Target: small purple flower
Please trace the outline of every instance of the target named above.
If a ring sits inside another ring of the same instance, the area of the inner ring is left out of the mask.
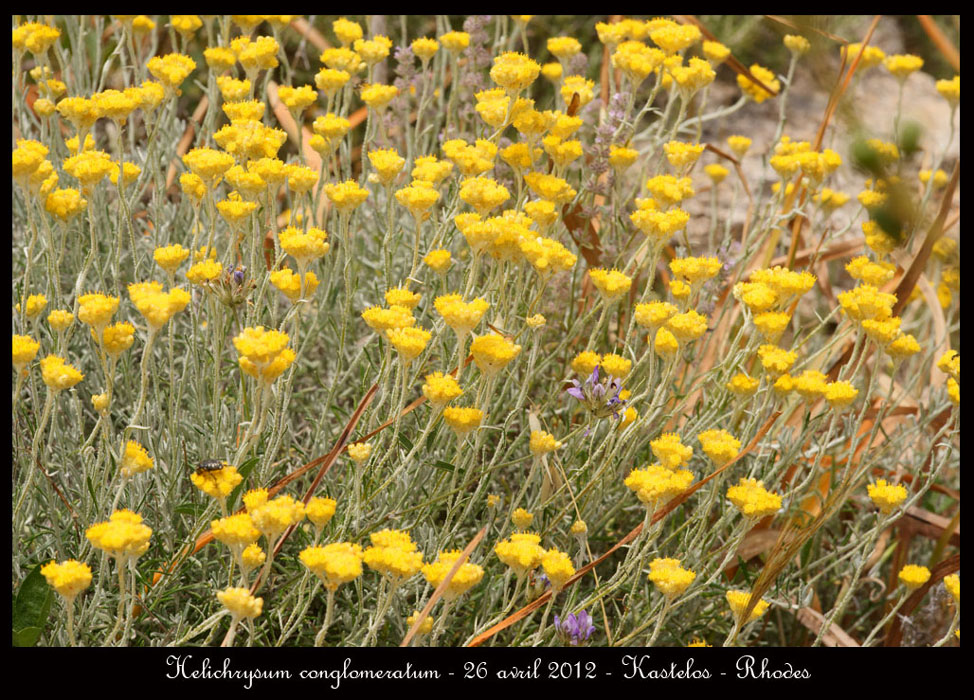
[[[618,397],[622,389],[621,380],[608,375],[604,380],[600,379],[600,369],[598,364],[583,384],[576,379],[572,379],[572,386],[566,390],[569,395],[577,399],[597,418],[611,417],[619,419],[619,412],[626,402]]]
[[[563,620],[557,614],[555,617],[555,627],[564,642],[574,646],[584,645],[592,635],[596,628],[592,623],[592,619],[586,610],[582,610],[577,616],[573,613],[569,613]]]
[[[245,277],[246,267],[242,266],[234,270],[233,275],[233,279],[238,285],[242,285],[244,281]]]

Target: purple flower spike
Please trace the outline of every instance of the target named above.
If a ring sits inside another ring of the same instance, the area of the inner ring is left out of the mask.
[[[584,645],[592,635],[595,630],[591,617],[584,609],[577,616],[572,612],[563,619],[556,615],[555,620],[555,626],[557,631],[563,642],[573,646]]]
[[[600,376],[600,369],[597,364],[590,376],[586,378],[584,385],[576,379],[572,379],[572,386],[565,390],[569,395],[578,400],[597,418],[611,417],[620,418],[619,410],[627,403],[619,398],[622,387],[621,381],[609,375],[603,381]]]

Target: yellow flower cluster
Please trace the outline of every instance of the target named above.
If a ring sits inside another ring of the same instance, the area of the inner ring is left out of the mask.
[[[312,546],[305,549],[299,555],[300,561],[317,576],[328,590],[335,591],[341,584],[350,582],[362,575],[362,563],[364,555],[362,548],[357,544],[346,542],[339,542],[321,546]]]
[[[925,584],[931,578],[931,572],[927,567],[918,565],[908,564],[899,571],[898,576],[900,582],[910,590],[914,590]]]
[[[468,407],[448,407],[443,409],[443,417],[448,426],[456,433],[458,438],[461,439],[470,432],[479,427],[483,418],[483,412],[479,409]]]
[[[474,338],[470,350],[480,371],[489,376],[493,376],[503,368],[520,353],[521,347],[501,335],[492,333]]]
[[[765,489],[762,482],[752,478],[741,478],[739,484],[728,488],[727,497],[741,512],[748,519],[756,520],[775,513],[781,508],[782,500],[780,496]]]
[[[373,545],[363,552],[363,559],[366,565],[389,579],[395,585],[415,575],[421,569],[423,556],[407,532],[386,529],[371,534],[370,539]]]
[[[227,609],[235,619],[244,618],[254,619],[262,613],[263,599],[253,596],[248,588],[240,587],[231,587],[217,592],[217,598]]]
[[[71,388],[83,379],[84,375],[62,358],[53,355],[49,355],[40,361],[43,382],[54,392]]]
[[[190,478],[193,484],[206,494],[218,500],[224,500],[243,480],[243,475],[240,474],[235,466],[225,466],[221,469],[193,473]]]
[[[139,557],[148,550],[152,530],[142,523],[142,517],[128,510],[120,510],[113,513],[108,521],[98,523],[89,527],[86,531],[86,537],[95,548],[105,551],[108,555],[116,558],[120,563]]]
[[[867,489],[868,495],[873,502],[880,510],[885,515],[890,513],[906,500],[908,494],[906,488],[900,484],[889,484],[886,480],[880,479],[874,484],[868,484]]]
[[[40,571],[47,581],[49,585],[68,601],[72,601],[89,586],[92,580],[92,570],[87,564],[73,560],[68,560],[58,564],[53,560],[43,566]]]
[[[657,464],[653,464],[641,469],[633,470],[624,481],[625,486],[634,492],[642,503],[650,510],[655,509],[658,504],[664,504],[687,489],[693,481],[693,474],[687,470],[676,470]]]
[[[544,455],[554,451],[562,447],[563,443],[557,440],[552,434],[545,431],[535,430],[530,433],[529,445],[531,453],[536,457]]]
[[[759,600],[754,607],[746,620],[742,619],[751,597],[750,591],[728,591],[726,594],[726,599],[734,616],[738,619],[738,624],[742,625],[757,619],[763,615],[769,607],[769,603],[763,600]]]
[[[704,451],[719,468],[737,457],[741,446],[740,441],[724,429],[713,429],[698,434],[698,438]]]
[[[455,378],[450,375],[445,375],[440,372],[435,372],[426,376],[426,381],[422,387],[423,394],[430,402],[435,410],[441,408],[448,403],[462,395],[463,391]]]
[[[450,580],[443,594],[444,600],[451,601],[468,591],[482,580],[485,570],[480,566],[467,561],[462,564]],[[460,550],[440,551],[436,561],[422,566],[422,575],[434,589],[442,583],[461,555]]]
[[[696,578],[696,574],[691,570],[683,568],[680,564],[680,560],[671,558],[657,558],[650,562],[650,571],[648,578],[654,585],[666,598],[671,600],[684,593]]]
[[[274,330],[266,330],[261,326],[245,328],[242,333],[232,339],[240,356],[238,360],[240,367],[243,372],[265,384],[269,384],[289,368],[296,358],[294,351],[287,347],[289,340],[288,334]]]

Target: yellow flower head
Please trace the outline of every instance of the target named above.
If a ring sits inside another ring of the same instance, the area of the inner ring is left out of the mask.
[[[690,218],[687,212],[677,207],[666,211],[661,211],[653,209],[641,209],[634,212],[630,215],[631,221],[643,234],[652,239],[655,245],[660,248],[675,234],[686,227]]]
[[[441,275],[446,273],[452,263],[452,257],[449,250],[442,249],[438,249],[429,252],[423,259],[424,263],[436,272]]]
[[[624,481],[625,486],[634,492],[642,503],[649,509],[655,509],[658,504],[664,504],[687,489],[693,482],[693,475],[690,471],[673,469],[657,464],[653,464],[641,469],[633,470]]]
[[[217,592],[217,598],[231,613],[234,618],[247,618],[252,619],[257,617],[262,613],[263,599],[252,596],[248,588],[240,587],[233,587]]]
[[[510,193],[505,187],[497,183],[494,179],[485,177],[467,178],[462,184],[460,190],[460,198],[472,207],[482,216],[503,203],[510,198]]]
[[[566,104],[571,104],[576,94],[579,98],[579,109],[584,107],[594,99],[594,81],[590,80],[578,75],[572,75],[565,78],[560,89],[561,96],[565,100]]]
[[[360,94],[362,101],[370,108],[374,110],[381,110],[388,106],[391,101],[399,95],[399,89],[395,86],[377,84],[367,84],[362,86]]]
[[[529,444],[531,452],[536,457],[544,455],[554,451],[562,447],[563,443],[557,440],[552,434],[545,431],[536,430],[531,432]]]
[[[939,94],[952,105],[958,104],[960,96],[960,76],[956,74],[952,80],[940,80],[936,81],[936,88]]]
[[[150,59],[146,65],[150,73],[165,86],[167,94],[179,94],[179,87],[197,67],[194,60],[188,56],[180,54],[169,54],[164,56],[156,56]]]
[[[584,351],[573,359],[571,366],[574,372],[583,376],[591,375],[597,365],[601,365],[601,356],[591,351]]]
[[[656,558],[650,564],[650,571],[648,578],[665,597],[671,600],[682,594],[692,583],[696,576],[695,572],[681,567],[679,560],[670,558]]]
[[[700,29],[694,25],[688,24],[681,25],[674,23],[667,23],[649,31],[650,39],[666,53],[671,55],[682,51],[700,40],[702,36]]]
[[[727,591],[726,598],[732,612],[741,624],[755,620],[765,613],[770,604],[763,600],[759,600],[752,610],[746,621],[742,619],[751,597],[750,591]]]
[[[426,381],[422,387],[423,394],[428,399],[435,409],[439,409],[448,403],[462,395],[463,391],[457,381],[450,375],[445,375],[439,371],[426,376]]]
[[[288,495],[281,495],[253,509],[247,508],[256,528],[268,538],[268,542],[273,542],[288,527],[301,521],[305,516],[305,507],[303,503]]]
[[[614,300],[629,292],[632,282],[631,278],[617,270],[607,270],[599,268],[589,270],[590,278],[605,300],[610,301]]]
[[[362,317],[366,324],[376,332],[383,333],[388,330],[413,326],[416,322],[409,308],[402,306],[393,306],[387,309],[376,306],[367,309],[362,313]]]
[[[152,531],[149,527],[143,524],[141,516],[127,510],[113,512],[108,521],[94,524],[86,530],[86,536],[93,546],[106,552],[120,561],[126,561],[130,559],[139,557],[147,551]]]
[[[508,52],[494,58],[490,74],[491,79],[498,85],[512,93],[517,93],[529,86],[539,75],[541,68],[539,64],[523,54]]]
[[[372,448],[371,444],[362,442],[357,442],[349,445],[347,449],[350,458],[357,464],[361,464],[367,461],[372,452]]]
[[[454,55],[457,55],[468,47],[470,42],[470,37],[467,32],[451,31],[445,34],[440,36],[439,39],[443,46]]]
[[[742,373],[738,373],[727,383],[726,388],[732,392],[740,396],[752,396],[757,390],[761,381]]]
[[[666,327],[680,343],[686,343],[700,338],[707,329],[708,318],[694,310],[689,311],[681,314],[672,315],[666,323]]]
[[[211,530],[215,538],[235,551],[241,551],[247,546],[257,541],[260,536],[260,532],[255,526],[251,517],[248,513],[239,513],[211,522]]]
[[[908,54],[904,55],[892,55],[885,58],[884,64],[887,69],[895,77],[900,80],[904,80],[913,73],[922,68],[924,61],[918,56]]]
[[[562,590],[570,578],[575,575],[575,569],[568,554],[556,549],[550,549],[544,553],[541,563],[551,585],[553,594],[556,594]]]
[[[457,437],[461,439],[473,430],[480,426],[483,416],[483,412],[479,409],[467,407],[446,407],[443,411],[444,422],[456,433]]]
[[[321,546],[314,546],[304,549],[299,556],[303,564],[309,568],[322,582],[328,590],[335,591],[341,584],[351,582],[362,574],[363,551],[359,545],[347,542],[339,542]]]
[[[719,468],[737,457],[741,446],[741,442],[724,429],[715,429],[702,432],[697,436],[703,450]]]
[[[436,204],[440,196],[432,183],[421,180],[416,180],[408,186],[395,191],[396,200],[409,211],[412,216],[419,221],[429,217],[428,210]]]
[[[754,479],[741,478],[739,484],[728,489],[727,494],[728,499],[749,519],[758,519],[775,513],[781,508],[782,500],[780,496],[766,490],[762,482]]]
[[[521,346],[516,344],[500,335],[492,333],[474,338],[470,350],[480,371],[489,376],[494,375],[502,369],[520,353]]]
[[[12,364],[19,371],[23,371],[27,364],[33,361],[39,350],[40,344],[32,338],[28,336],[14,334],[12,337]]]
[[[293,227],[288,227],[278,233],[281,249],[295,258],[300,268],[304,268],[311,262],[318,259],[328,252],[330,245],[326,242],[327,234],[324,230],[312,227],[306,231]]]
[[[367,190],[359,186],[355,180],[350,180],[345,182],[336,184],[328,184],[324,186],[325,192],[331,202],[341,213],[346,215],[356,208],[365,201],[369,194]]]
[[[425,65],[435,55],[439,48],[439,43],[434,39],[425,37],[415,39],[410,45],[414,54],[420,58],[421,62]]]
[[[518,577],[522,577],[526,574],[540,565],[545,551],[540,545],[540,536],[530,533],[513,533],[508,540],[501,541],[495,546],[494,551],[502,563],[510,567]]]
[[[664,433],[658,438],[650,443],[651,449],[653,453],[662,464],[668,468],[674,470],[687,464],[693,453],[693,449],[681,443],[679,435],[675,433]]]
[[[489,308],[489,303],[482,298],[478,298],[468,302],[463,302],[460,294],[451,294],[437,297],[434,303],[436,310],[444,319],[447,325],[460,335],[465,335],[478,325],[484,314]]]
[[[753,322],[755,326],[765,339],[771,343],[777,343],[784,331],[788,326],[791,320],[791,316],[783,312],[766,312],[757,314],[753,318]]]
[[[679,342],[672,332],[666,328],[659,328],[656,332],[653,342],[656,354],[663,358],[673,357],[679,351]]]
[[[206,494],[218,500],[224,499],[243,481],[243,477],[238,471],[236,467],[227,465],[220,469],[201,472],[194,472],[190,477],[193,484]]]
[[[758,354],[763,367],[767,373],[774,377],[788,372],[791,367],[797,359],[797,354],[791,351],[787,351],[774,345],[766,344],[759,347]]]
[[[944,577],[943,581],[946,589],[954,599],[959,605],[960,587],[959,574],[951,574]]]
[[[50,586],[56,590],[60,595],[70,602],[89,586],[92,580],[92,570],[87,564],[70,559],[59,564],[52,560],[41,568],[41,573],[45,578]]]
[[[332,22],[332,28],[336,36],[343,46],[348,46],[363,38],[363,29],[358,23],[342,17]]]
[[[737,75],[737,81],[739,86],[746,96],[759,104],[770,97],[774,97],[776,93],[780,90],[780,83],[775,77],[773,72],[757,64],[752,64],[750,68],[751,74],[766,86],[771,89],[770,93],[763,87],[744,75]]]
[[[900,582],[910,590],[915,590],[927,582],[931,576],[931,572],[927,567],[910,564],[907,564],[899,571],[898,576]]]
[[[418,573],[422,565],[423,556],[407,532],[386,529],[369,535],[373,546],[366,549],[363,555],[364,561],[369,567],[397,583],[413,576]]]
[[[355,51],[367,65],[371,66],[385,59],[389,54],[392,44],[392,40],[385,36],[377,35],[370,39],[358,39],[353,42],[353,47]]]
[[[901,484],[889,484],[886,480],[880,479],[874,484],[868,484],[867,489],[868,495],[873,502],[880,510],[885,515],[890,513],[906,500],[908,493],[905,487]]]
[[[331,519],[334,515],[336,508],[336,501],[330,498],[314,497],[309,502],[306,507],[306,514],[308,518],[319,532]]]
[[[458,569],[448,584],[443,596],[446,600],[451,601],[468,591],[483,579],[484,570],[481,566],[465,561]],[[427,564],[422,567],[423,576],[434,589],[442,583],[461,555],[459,550],[441,551],[436,562]]]
[[[959,382],[960,376],[960,356],[955,350],[948,350],[938,359],[937,364],[938,369],[948,375],[957,382]]]
[[[407,364],[422,353],[432,336],[429,332],[420,328],[406,327],[386,330],[386,336],[394,348],[398,351],[403,362]]]
[[[49,355],[40,361],[43,381],[52,391],[56,392],[73,387],[83,379],[84,375],[62,358],[53,355]]]
[[[704,146],[699,144],[692,144],[675,141],[671,141],[664,145],[664,151],[670,164],[679,171],[684,172],[690,168],[698,159],[704,150]]]

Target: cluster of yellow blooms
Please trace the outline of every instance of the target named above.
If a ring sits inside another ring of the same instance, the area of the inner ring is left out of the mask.
[[[636,300],[629,325],[648,333],[650,376],[663,358],[664,382],[712,323],[707,296],[726,270],[720,257],[673,254],[667,245],[690,225],[696,168],[704,170],[714,197],[730,170],[717,162],[703,165],[704,144],[679,128],[696,94],[712,84],[731,51],[695,26],[661,18],[599,23],[594,27],[611,63],[608,88],[629,100],[628,120],[639,90],[670,95],[655,143],[660,172],[647,168],[628,122],[614,130],[599,157],[614,196],[636,171],[648,195],[589,228],[594,242],[614,236],[619,222],[640,234],[636,256],[624,247],[600,268],[577,238],[576,222],[605,204],[575,177],[591,165],[581,110],[596,97],[596,83],[583,75],[583,44],[570,35],[547,38],[551,64],[508,49],[481,64],[494,85],[476,87],[459,126],[451,123],[455,95],[478,61],[471,33],[456,30],[407,42],[428,78],[449,74],[456,83],[449,103],[434,91],[449,114],[442,136],[421,131],[430,86],[382,85],[394,41],[343,17],[330,25],[340,45],[324,49],[313,84],[291,85],[291,66],[279,71],[286,84],[271,88],[271,74],[287,56],[280,34],[294,15],[233,15],[234,39],[226,22],[200,67],[187,47],[202,26],[213,41],[212,16],[171,15],[172,54],[140,56],[157,24],[145,15],[116,15],[117,29],[132,46],[133,75],[115,88],[74,96],[48,64],[61,30],[41,23],[21,24],[11,33],[16,62],[32,60],[41,138],[73,128],[63,147],[21,137],[12,151],[12,178],[28,204],[32,230],[36,211],[63,236],[87,210],[92,239],[106,196],[113,196],[133,238],[133,185],[153,180],[151,213],[176,176],[193,221],[190,248],[162,240],[151,256],[169,282],[139,281],[125,287],[148,332],[144,364],[157,334],[197,296],[230,284],[241,241],[249,241],[260,293],[250,306],[260,306],[268,281],[293,305],[278,328],[260,326],[256,312],[234,328],[239,370],[258,381],[260,410],[292,396],[271,386],[298,360],[285,326],[309,305],[321,281],[311,267],[338,244],[347,273],[356,258],[351,214],[372,195],[376,211],[387,205],[391,249],[393,211],[408,212],[416,229],[412,268],[397,282],[386,279],[385,304],[361,311],[363,323],[399,354],[403,401],[417,377],[432,408],[430,430],[440,416],[462,443],[492,412],[490,389],[522,351],[514,324],[524,320],[532,343],[540,344],[547,320],[534,307],[555,275],[575,269],[579,257],[557,237],[567,231],[586,257],[589,289],[597,290],[604,315],[622,298]],[[408,531],[386,529],[370,533],[371,547],[349,542],[317,543],[336,513],[336,501],[318,496],[307,503],[257,487],[243,495],[245,511],[228,516],[227,500],[246,478],[233,464],[192,472],[191,483],[218,502],[224,517],[211,521],[212,536],[229,547],[244,576],[268,562],[281,535],[307,518],[314,528],[313,544],[300,552],[300,560],[331,594],[371,569],[382,575],[389,594],[419,572],[434,589],[456,568],[443,594],[451,602],[481,582],[486,569],[447,549],[429,563]],[[742,366],[723,386],[739,398],[755,396],[763,382],[768,397],[784,402],[794,391],[810,408],[824,400],[838,413],[860,398],[853,378],[831,381],[814,355],[800,359],[798,305],[820,280],[809,271],[772,265],[771,247],[761,269],[748,266],[730,290],[753,337]],[[844,265],[857,286],[834,295],[849,327],[892,360],[893,371],[922,348],[891,289],[902,239],[883,229],[885,208],[900,196],[902,160],[898,144],[870,138],[865,144],[881,167],[857,197],[870,219],[861,224],[867,251]],[[75,317],[88,328],[108,386],[90,400],[109,436],[114,373],[135,339],[135,324],[115,320],[120,298],[83,290],[86,262],[73,310],[55,309],[46,318],[58,345],[38,363],[49,398],[82,382],[85,375],[62,357]],[[809,199],[824,215],[845,204],[850,196],[823,186],[843,163],[837,152],[783,135],[766,158],[777,176],[775,207],[802,207]],[[184,143],[165,183],[123,156],[140,116],[151,148],[160,121],[176,114],[182,86],[192,79],[206,86],[209,105],[197,148]],[[691,488],[693,451],[676,432],[664,432],[648,443],[656,462],[629,472],[623,481],[651,514]],[[492,550],[521,582],[541,566],[556,595],[577,572],[567,552],[542,547],[530,511],[515,509],[512,533]],[[624,329],[610,324],[607,334],[619,352],[593,352],[601,326],[570,366],[592,386],[600,371],[610,379],[591,390],[624,405],[635,392],[644,365]],[[147,552],[152,531],[135,512],[115,509],[109,520],[87,528],[86,539],[123,565]],[[757,479],[742,477],[725,495],[750,524],[781,511],[782,498]],[[848,43],[841,59],[863,71],[882,64],[901,84],[924,66],[921,58]],[[692,586],[697,575],[673,558],[654,558],[648,578],[669,603]],[[91,568],[72,559],[40,571],[69,603],[91,583]],[[958,242],[944,237],[932,249],[941,266],[938,294],[946,309],[960,285]],[[735,78],[745,99],[761,104],[784,89],[775,72],[754,63]],[[156,467],[154,458],[127,430],[112,452],[125,481]],[[719,470],[740,457],[742,441],[723,428],[698,433],[701,450]],[[260,616],[264,602],[248,589],[230,587],[216,594],[235,620]],[[871,502],[887,517],[908,500],[906,487],[880,479],[866,488]],[[42,345],[29,334],[12,336],[12,362],[21,388]],[[450,406],[465,393],[460,383],[468,337],[479,378],[476,407]],[[535,467],[573,439],[532,429],[527,443]],[[17,318],[33,334],[49,300],[29,292],[29,266]],[[763,615],[769,603],[760,599],[745,621],[749,592],[731,590],[725,596],[739,627]],[[950,400],[959,405],[959,353],[948,350],[938,361]],[[458,367],[453,374],[428,367],[443,349],[444,325],[456,335]],[[505,297],[505,286],[536,281],[541,290],[525,314]],[[918,175],[926,196],[946,187],[951,178],[935,163]],[[904,565],[897,576],[910,591],[926,584],[932,574],[924,566]],[[349,135],[360,120],[349,109],[352,98],[365,104],[366,136],[355,156]],[[541,109],[529,91],[541,75],[554,84],[554,109]],[[415,292],[419,257],[439,278],[438,292]],[[953,114],[959,104],[959,76],[935,84]],[[349,443],[348,454],[360,475],[373,452],[371,443]],[[791,35],[783,39],[794,63],[812,48],[807,38]],[[232,235],[224,256],[212,244],[221,217]],[[750,138],[734,134],[726,143],[739,160],[752,147]],[[454,260],[469,265],[466,288],[449,281]],[[117,139],[118,149],[99,150],[99,119]],[[663,276],[672,301],[654,298],[657,269],[664,258]],[[174,275],[192,254],[189,291],[178,286]],[[298,163],[280,154],[293,127]],[[332,207],[340,229],[329,237],[322,214]],[[639,420],[634,407],[620,408],[620,428]],[[671,102],[680,112],[672,131],[663,136]],[[512,18],[528,49],[527,15]],[[570,531],[583,544],[589,527],[579,518]],[[58,306],[66,300],[57,281],[47,292]],[[165,230],[165,223],[146,218],[146,235]],[[440,315],[425,329],[418,324],[431,307]],[[959,578],[946,577],[947,588],[959,602]],[[361,160],[362,178],[351,178],[350,158]],[[472,291],[486,265],[489,289]],[[249,439],[265,425],[262,414],[246,430]],[[254,35],[266,21],[275,36]],[[650,283],[640,291],[640,273],[649,270]],[[389,128],[405,105],[406,122]],[[466,249],[450,251],[461,232]],[[737,432],[743,408],[727,426]],[[434,229],[428,250],[423,228]],[[103,192],[106,178],[118,191]]]

